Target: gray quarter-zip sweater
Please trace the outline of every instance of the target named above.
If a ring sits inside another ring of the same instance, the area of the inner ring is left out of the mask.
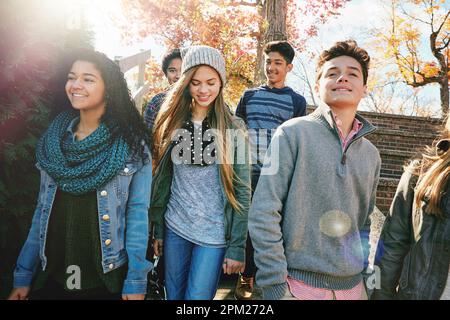
[[[374,208],[381,161],[378,150],[364,136],[375,131],[375,127],[359,115],[355,117],[363,123],[363,127],[344,150],[329,106],[321,105],[311,114],[305,117],[291,119],[280,126],[273,137],[253,199],[249,214],[249,230],[255,251],[254,257],[258,271],[256,275],[256,283],[263,290],[263,299],[280,299],[287,289],[287,275],[314,287],[335,290],[350,289],[360,282],[368,249],[368,241],[363,242],[359,233],[363,230],[370,231],[370,222],[369,215]]]

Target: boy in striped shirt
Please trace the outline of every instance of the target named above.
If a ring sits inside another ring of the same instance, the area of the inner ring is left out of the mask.
[[[242,118],[246,123],[248,127],[250,141],[253,147],[252,154],[253,158],[252,175],[252,190],[255,190],[259,177],[266,150],[270,142],[273,132],[279,125],[292,118],[306,115],[306,101],[304,97],[285,84],[287,73],[291,71],[293,67],[292,62],[295,56],[295,52],[291,45],[285,41],[274,41],[266,44],[264,51],[266,84],[257,88],[246,90],[241,98],[236,110],[236,115]],[[246,300],[251,299],[256,268],[253,259],[253,248],[250,237],[248,237],[246,249],[246,268],[243,274],[239,277],[235,292],[236,299],[241,300]]]
[[[180,49],[176,48],[167,52],[163,57],[162,66],[162,70],[169,84],[169,86],[162,92],[157,94],[153,97],[145,108],[144,115],[144,120],[149,129],[152,131],[155,120],[160,109],[166,97],[168,92],[172,86],[174,84],[179,80],[181,73],[182,56],[181,55]]]

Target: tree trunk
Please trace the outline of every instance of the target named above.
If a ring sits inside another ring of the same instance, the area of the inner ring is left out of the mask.
[[[440,68],[439,77],[437,81],[436,80],[433,82],[438,82],[440,86],[440,95],[442,116],[443,120],[447,116],[449,109],[449,81],[448,76],[449,68],[444,54],[443,53],[444,48],[438,48],[436,41],[439,32],[432,32],[430,35],[430,48],[432,53],[434,57],[438,60]]]
[[[287,0],[266,0],[266,18],[268,23],[268,27],[264,37],[265,43],[272,41],[283,40],[287,40],[286,24],[287,14]]]
[[[270,41],[287,40],[286,22],[287,18],[287,0],[264,0],[260,6],[259,9],[263,19],[260,28],[260,38],[258,39],[257,54],[257,60],[255,74],[255,84],[258,85],[265,82],[264,68],[263,49],[264,45]]]
[[[259,36],[257,40],[257,49],[256,66],[254,74],[254,85],[257,86],[261,85],[264,81],[265,76],[264,75],[264,67],[263,54],[264,38],[266,26],[266,9],[267,1],[261,1],[258,5],[258,14],[262,17],[261,21],[259,25]]]
[[[442,118],[445,119],[449,111],[449,80],[447,76],[445,76],[440,84],[440,98],[441,102]]]
[[[449,111],[449,80],[448,75],[449,73],[448,58],[446,58],[444,54],[444,50],[448,49],[448,41],[444,47],[438,47],[437,40],[439,34],[444,26],[445,23],[450,14],[450,12],[448,12],[443,21],[436,31],[432,30],[433,31],[430,35],[430,48],[433,55],[438,61],[440,66],[439,78],[438,81],[433,81],[439,83],[440,87],[440,94],[441,104],[442,118],[445,119]]]

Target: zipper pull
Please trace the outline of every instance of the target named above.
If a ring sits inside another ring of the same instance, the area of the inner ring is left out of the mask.
[[[344,165],[345,165],[346,161],[346,153],[344,153],[341,160],[341,164]]]

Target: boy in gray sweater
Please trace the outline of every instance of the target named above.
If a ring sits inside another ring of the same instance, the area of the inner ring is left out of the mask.
[[[356,114],[359,102],[365,96],[370,57],[364,49],[358,47],[355,41],[350,40],[338,43],[321,54],[318,64],[316,86],[320,99],[319,107],[308,116],[287,121],[279,127],[273,137],[253,199],[249,214],[249,230],[255,250],[255,262],[257,266],[256,283],[261,289],[264,299],[366,299],[362,276],[368,249],[368,241],[361,238],[360,232],[370,230],[369,214],[373,212],[381,163],[378,149],[364,137],[376,130],[368,121]]]

